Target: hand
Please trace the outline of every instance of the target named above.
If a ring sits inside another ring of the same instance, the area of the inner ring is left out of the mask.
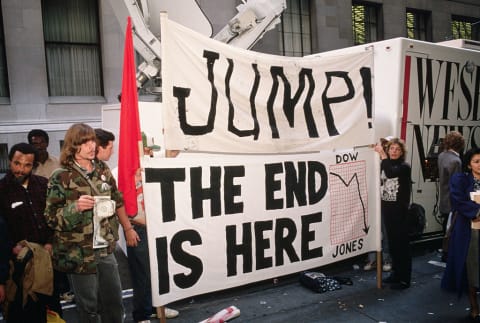
[[[383,146],[379,143],[377,143],[376,145],[375,143],[374,150],[378,153],[384,152],[383,150]]]
[[[82,212],[86,210],[89,210],[93,208],[95,203],[94,197],[89,195],[83,195],[79,197],[79,198],[76,202],[76,208],[78,212]]]
[[[21,245],[18,244],[16,245],[12,248],[12,254],[15,256],[17,256],[21,251],[24,247]]]
[[[387,156],[385,152],[381,143],[377,143],[374,148],[374,151],[378,153],[381,159],[386,159],[387,157]]]
[[[52,252],[53,248],[52,244],[48,243],[44,245],[44,249],[48,251],[50,255],[54,254]]]
[[[132,228],[126,231],[125,232],[125,237],[127,245],[127,246],[131,247],[135,247],[137,246],[140,239],[136,231]]]

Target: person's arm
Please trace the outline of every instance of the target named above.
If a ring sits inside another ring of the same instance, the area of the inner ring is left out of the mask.
[[[383,160],[388,158],[388,156],[385,152],[381,143],[377,143],[374,147],[374,151],[376,151],[379,155],[380,159]]]
[[[109,180],[111,187],[111,197],[116,203],[117,208],[116,210],[116,214],[125,234],[125,239],[128,246],[133,247],[137,246],[140,239],[138,235],[134,229],[126,212],[124,205],[123,197],[121,193],[118,189],[116,181],[110,170],[107,165],[105,171]]]
[[[93,209],[94,203],[94,198],[89,195],[82,195],[77,199],[68,198],[67,193],[62,183],[62,172],[57,171],[50,177],[49,184],[47,191],[45,214],[47,224],[51,229],[59,231],[71,231],[79,224],[85,221],[85,216],[84,212]]]
[[[388,158],[384,159],[382,159],[381,164],[381,168],[384,172],[387,178],[392,178],[401,177],[410,178],[410,167],[408,167],[403,163],[397,163],[391,162],[393,161]]]
[[[449,186],[450,190],[450,197],[453,210],[459,211],[459,213],[468,218],[474,219],[480,216],[480,204],[477,203],[471,200],[469,192],[473,190],[473,186],[471,183],[469,175],[462,173],[456,173],[451,177]]]
[[[122,226],[124,232],[127,245],[128,246],[133,247],[137,246],[139,240],[140,240],[138,235],[136,231],[134,229],[126,213],[125,208],[123,205],[116,210],[119,221]]]

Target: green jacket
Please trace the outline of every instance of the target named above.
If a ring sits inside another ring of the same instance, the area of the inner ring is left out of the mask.
[[[75,203],[81,195],[96,195],[82,173],[80,173],[72,166],[57,169],[52,175],[49,180],[45,213],[48,226],[54,230],[53,251],[53,264],[55,269],[63,272],[74,273],[96,273],[95,255],[93,247],[93,210],[78,212],[75,207]],[[95,160],[95,169],[91,175],[91,181],[101,195],[110,196],[116,203],[116,208],[123,206],[123,199],[109,168],[104,162]],[[103,219],[101,223],[102,237],[108,241],[110,247],[97,250],[104,254],[113,252],[115,248],[115,241],[118,237],[118,217],[114,215],[107,219]]]

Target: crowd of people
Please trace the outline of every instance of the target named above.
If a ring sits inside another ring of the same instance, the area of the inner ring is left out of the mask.
[[[123,232],[127,246],[128,260],[133,288],[133,318],[135,322],[147,322],[156,314],[152,304],[145,213],[141,198],[142,188],[140,168],[133,180],[137,183],[138,213],[131,215],[126,213],[121,192],[117,188],[116,179],[106,163],[112,155],[115,136],[110,132],[80,123],[73,125],[67,130],[58,159],[48,153],[49,135],[39,128],[30,131],[27,137],[28,143],[19,143],[12,146],[9,152],[9,169],[0,182],[0,301],[7,322],[46,322],[47,311],[53,311],[62,317],[61,295],[70,292],[74,294],[80,322],[123,322],[125,317],[120,277],[114,253],[119,234]],[[447,266],[440,286],[447,290],[468,295],[470,303],[470,320],[480,323],[480,313],[477,296],[480,283],[480,148],[476,147],[467,151],[462,159],[465,141],[461,133],[453,130],[443,138],[442,150],[438,157],[439,193],[439,209],[444,232],[450,232],[448,253],[443,256]],[[400,138],[387,138],[374,146],[381,161],[380,173],[382,234],[384,252],[391,260],[391,266],[383,269],[392,273],[382,281],[392,289],[408,289],[411,283],[412,259],[410,250],[407,217],[411,194],[411,167],[406,161],[407,148]],[[176,310],[165,308],[166,318],[173,318],[179,314]],[[370,258],[364,270],[372,269],[375,260]]]
[[[480,147],[474,147],[463,153],[465,146],[465,140],[459,131],[451,131],[443,138],[438,157],[439,209],[443,232],[449,236],[447,248],[443,253],[442,260],[447,264],[440,284],[443,289],[457,293],[459,297],[465,293],[468,297],[470,305],[469,320],[473,322],[480,322],[480,310],[477,296],[480,286]],[[409,164],[405,162],[406,150],[404,142],[397,138],[391,138],[377,144],[374,149],[381,159],[381,195],[381,219],[384,226],[383,238],[388,243],[383,246],[388,246],[384,252],[389,254],[391,258],[391,274],[382,281],[393,289],[405,289],[410,287],[412,266],[412,257],[410,252],[407,216],[411,193],[411,169]],[[370,270],[371,257],[365,269]]]
[[[123,322],[125,318],[120,277],[114,252],[120,231],[124,233],[128,251],[128,258],[133,286],[134,301],[133,318],[136,322],[149,322],[155,311],[152,305],[145,217],[141,208],[139,214],[126,215],[122,195],[117,188],[116,180],[106,163],[113,152],[114,134],[105,130],[92,128],[85,124],[79,123],[73,125],[67,130],[58,159],[48,153],[49,137],[45,131],[36,128],[28,133],[28,143],[19,143],[12,146],[8,155],[10,168],[0,182],[0,302],[7,322],[47,322],[47,311],[56,312],[60,318],[63,314],[59,295],[71,291],[74,295],[80,322]],[[165,308],[166,318],[173,318],[179,314],[176,310]]]

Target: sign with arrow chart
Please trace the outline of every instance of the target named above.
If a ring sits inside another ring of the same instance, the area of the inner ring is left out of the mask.
[[[179,299],[302,271],[379,249],[380,240],[378,208],[379,202],[379,184],[378,157],[372,148],[364,147],[357,149],[301,154],[239,155],[226,155],[182,153],[176,158],[144,158],[144,193],[147,217],[154,300],[156,307]]]

